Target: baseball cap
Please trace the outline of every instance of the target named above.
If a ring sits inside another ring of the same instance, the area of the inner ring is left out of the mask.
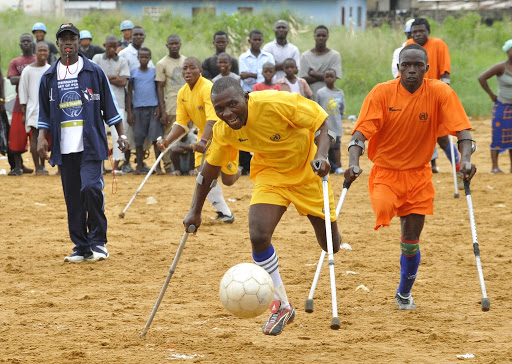
[[[56,34],[56,38],[58,39],[60,34],[66,31],[69,31],[78,36],[80,35],[78,28],[77,28],[71,23],[64,23],[66,24],[62,24]]]
[[[82,30],[81,32],[80,30],[80,39],[91,39],[92,41],[92,33],[91,35],[90,31],[86,30]]]
[[[411,19],[407,21],[405,25],[404,32],[409,33],[411,32],[412,23],[416,20],[415,19]]]
[[[508,40],[507,40],[503,46],[503,48],[502,46],[503,51],[508,52],[512,47],[512,39]]]

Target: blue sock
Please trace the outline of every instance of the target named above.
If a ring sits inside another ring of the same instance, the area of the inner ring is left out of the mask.
[[[459,162],[459,154],[457,150],[457,148],[455,144],[453,144],[452,147],[455,157],[455,164],[458,164]],[[448,145],[444,150],[445,153],[447,157],[451,164],[452,159],[451,158],[450,146],[448,143]]]
[[[407,257],[402,253],[400,260],[401,269],[401,273],[400,282],[397,292],[399,293],[408,295],[411,291],[413,285],[415,281],[421,257],[420,251],[418,249],[418,253],[411,257]]]

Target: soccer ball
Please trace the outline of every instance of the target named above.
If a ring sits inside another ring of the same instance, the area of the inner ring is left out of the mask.
[[[243,318],[252,318],[260,315],[266,311],[269,307],[274,298],[274,284],[269,274],[261,267],[255,264],[249,263],[242,263],[232,267],[226,272],[221,281],[219,291],[220,299],[224,307],[231,313],[236,316]]]

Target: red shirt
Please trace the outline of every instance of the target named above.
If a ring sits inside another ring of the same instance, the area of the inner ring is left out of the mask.
[[[254,91],[274,90],[281,91],[281,87],[280,86],[276,84],[272,86],[267,85],[263,83],[258,83],[254,85],[253,90]]]
[[[20,56],[14,59],[10,62],[7,75],[7,79],[13,76],[20,76],[24,68],[28,65],[36,61],[36,55],[29,57]],[[15,100],[15,104],[12,112],[22,112],[21,107],[19,102],[18,91],[18,86],[16,86],[16,91],[17,95]]]

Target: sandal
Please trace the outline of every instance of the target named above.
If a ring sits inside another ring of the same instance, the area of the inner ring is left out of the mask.
[[[174,170],[176,171],[172,171],[170,174],[170,175],[175,176],[180,176],[183,174],[178,170]]]

